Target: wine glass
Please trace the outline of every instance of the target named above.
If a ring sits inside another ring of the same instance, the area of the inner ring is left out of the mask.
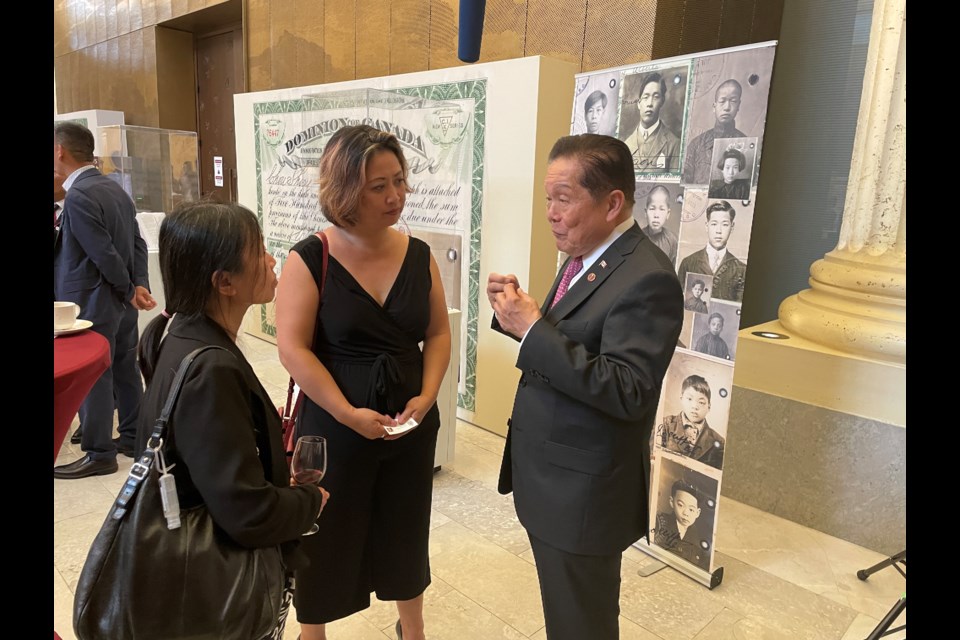
[[[325,475],[327,460],[327,444],[325,438],[318,436],[301,436],[298,440],[292,457],[291,470],[294,479],[297,484],[318,484]],[[313,535],[320,529],[315,522],[304,535]]]

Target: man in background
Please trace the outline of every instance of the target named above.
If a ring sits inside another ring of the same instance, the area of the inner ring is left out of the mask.
[[[92,321],[92,328],[109,341],[112,364],[94,385],[80,409],[82,430],[81,447],[85,455],[73,463],[54,468],[54,478],[71,479],[110,474],[117,470],[116,451],[132,455],[137,416],[143,391],[142,380],[136,367],[137,314],[140,309],[148,310],[156,305],[148,289],[147,248],[139,233],[134,203],[120,185],[102,175],[94,165],[94,137],[86,127],[72,122],[60,122],[54,126],[54,172],[64,178],[65,196],[59,236],[54,247],[54,299],[77,303],[81,310],[78,318]],[[119,441],[112,440],[114,408],[119,409]]]

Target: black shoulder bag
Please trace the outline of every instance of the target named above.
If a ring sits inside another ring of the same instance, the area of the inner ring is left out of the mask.
[[[162,459],[164,434],[184,380],[194,359],[203,351],[222,347],[206,346],[189,353],[182,361],[161,414],[156,422],[145,451],[131,469],[129,476],[91,547],[77,585],[74,606],[74,629],[79,640],[163,640],[215,638],[226,640],[248,640],[266,637],[278,623],[285,572],[279,546],[246,550],[231,540],[214,522],[205,504],[180,511],[180,528],[169,529],[162,504],[158,458]]]

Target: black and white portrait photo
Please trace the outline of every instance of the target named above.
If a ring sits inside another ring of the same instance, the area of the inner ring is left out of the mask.
[[[574,109],[571,122],[571,135],[589,133],[614,136],[616,132],[621,71],[590,75],[577,78],[575,90]]]
[[[696,191],[688,188],[685,192],[685,200],[682,216],[678,274],[681,282],[685,282],[687,273],[707,274],[713,277],[712,299],[718,299],[741,302],[746,279],[746,259],[753,216],[753,202],[731,201],[720,199],[703,199]],[[702,209],[693,203],[705,203]]]
[[[757,146],[757,138],[717,138],[714,143],[711,177],[708,190],[708,198],[743,202],[751,200],[751,193]]]
[[[694,317],[691,341],[691,349],[696,352],[723,360],[731,361],[735,359],[736,344],[739,328],[740,308],[737,304],[715,300],[709,306],[709,314],[698,314]]]
[[[689,64],[664,68],[650,67],[624,73],[621,91],[620,117],[618,137],[626,143],[633,156],[634,168],[637,175],[679,175],[680,167],[689,71]]]
[[[722,469],[733,379],[733,369],[728,362],[720,362],[687,350],[677,350],[664,381],[654,429],[654,448],[689,458],[700,464],[717,469]]]
[[[715,535],[718,480],[688,468],[667,456],[662,456],[657,466],[656,499],[651,509],[651,542],[704,571],[711,571]]]
[[[649,239],[666,254],[672,263],[676,266],[680,225],[680,213],[683,202],[683,188],[677,183],[653,182],[637,182],[634,197],[633,215]]]
[[[684,309],[699,314],[707,314],[711,297],[713,277],[709,275],[690,272],[686,274],[684,289]]]
[[[681,182],[686,185],[708,185],[711,175],[714,141],[719,138],[751,137],[761,139],[763,134],[769,95],[774,53],[774,47],[763,47],[749,50],[696,58],[693,63],[691,108],[688,116],[686,149],[684,156]]]

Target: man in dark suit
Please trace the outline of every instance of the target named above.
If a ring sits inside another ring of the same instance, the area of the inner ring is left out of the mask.
[[[80,306],[79,318],[91,321],[93,330],[106,337],[110,345],[112,365],[96,382],[79,410],[83,429],[81,445],[85,455],[75,462],[54,468],[54,478],[70,479],[109,474],[117,470],[116,456],[118,449],[132,455],[138,410],[143,391],[141,379],[136,367],[137,311],[156,306],[148,288],[147,249],[138,229],[134,203],[119,185],[103,176],[94,165],[94,140],[91,131],[77,123],[61,122],[54,126],[54,172],[65,177],[63,185],[67,192],[60,221],[60,233],[54,248],[54,299],[74,302]],[[119,410],[119,442],[112,440],[114,408]]]
[[[621,552],[648,532],[649,446],[662,383],[680,333],[683,316],[683,290],[668,258],[647,239],[631,216],[635,185],[632,156],[625,142],[606,136],[586,134],[561,138],[550,152],[546,181],[547,215],[558,249],[570,255],[542,307],[520,288],[516,276],[491,273],[486,291],[495,313],[493,328],[522,341],[516,366],[522,371],[509,428],[499,484],[501,494],[513,491],[517,515],[529,534],[539,577],[549,640],[617,640]]]

